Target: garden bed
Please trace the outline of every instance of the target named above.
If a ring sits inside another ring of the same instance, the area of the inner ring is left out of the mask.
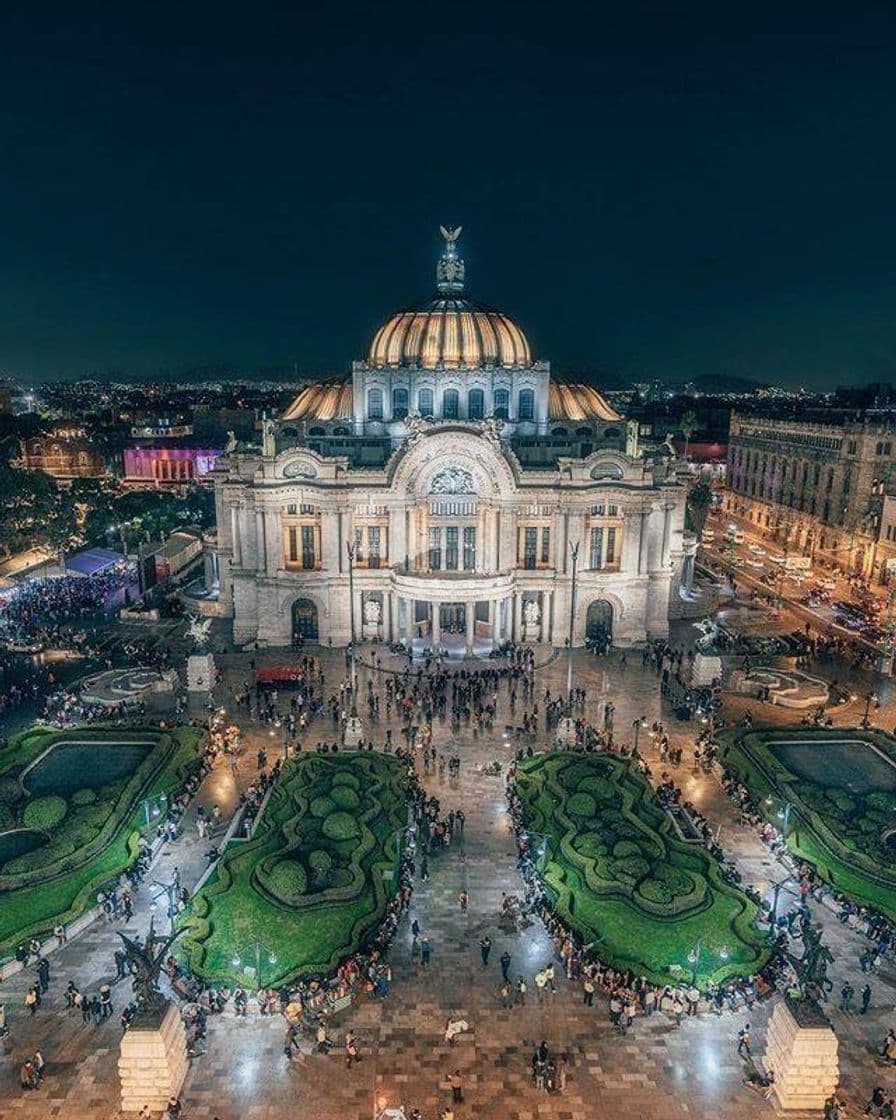
[[[880,731],[855,729],[810,729],[801,727],[781,730],[727,731],[719,734],[723,763],[755,796],[760,808],[782,833],[784,808],[788,805],[786,845],[797,858],[809,861],[834,889],[873,906],[896,921],[896,853],[889,835],[896,821],[896,740]]]
[[[299,755],[286,764],[250,841],[230,843],[211,877],[195,895],[183,920],[185,933],[178,943],[192,972],[208,982],[278,985],[306,976],[328,974],[347,956],[362,948],[383,917],[389,900],[396,891],[402,829],[407,825],[408,765],[395,757],[365,752]]]
[[[768,941],[756,928],[757,907],[738,889],[723,878],[718,864],[705,849],[680,838],[647,782],[624,761],[611,757],[563,752],[539,756],[517,763],[513,789],[518,796],[521,824],[540,852],[535,868],[559,918],[613,967],[630,970],[660,985],[690,979],[695,955],[698,986],[757,973],[772,956]]]

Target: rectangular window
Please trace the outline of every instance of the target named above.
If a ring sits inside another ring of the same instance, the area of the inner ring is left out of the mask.
[[[606,563],[608,567],[614,565],[616,561],[616,543],[617,529],[612,527],[607,529]]]
[[[524,544],[523,567],[527,570],[532,570],[536,568],[537,554],[537,540],[538,532],[536,527],[526,527],[524,530]]]
[[[590,560],[589,567],[592,569],[600,569],[602,566],[603,530],[599,525],[591,529],[590,548]]]
[[[313,569],[315,565],[314,532],[314,526],[301,526],[301,533],[302,557],[302,567],[306,569]]]
[[[608,516],[614,517],[618,515],[618,506],[615,504],[609,504],[607,508]]]
[[[468,526],[463,528],[463,564],[464,570],[471,571],[475,570],[476,564],[476,527]]]
[[[295,527],[291,527],[288,531],[289,551],[289,560],[292,562],[296,562],[298,558],[297,543],[297,531]]]
[[[368,566],[371,568],[380,568],[380,526],[368,526]]]
[[[446,535],[445,552],[445,564],[446,570],[457,570],[459,561],[459,530],[457,526],[448,526],[445,531]]]
[[[429,566],[430,570],[440,570],[442,565],[441,544],[441,529],[438,527],[429,527]]]
[[[550,527],[543,527],[541,535],[541,552],[540,557],[541,563],[546,565],[550,563]]]
[[[355,527],[355,563],[361,563],[363,559],[363,526]]]

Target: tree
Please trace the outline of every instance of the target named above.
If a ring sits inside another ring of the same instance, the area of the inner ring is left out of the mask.
[[[691,437],[697,429],[698,425],[697,415],[691,408],[683,413],[680,422],[681,430],[685,438],[684,452],[683,456],[685,460],[687,459],[689,442]]]
[[[692,529],[697,535],[701,532],[705,524],[713,499],[712,489],[706,481],[701,479],[692,486],[688,495],[687,508]]]

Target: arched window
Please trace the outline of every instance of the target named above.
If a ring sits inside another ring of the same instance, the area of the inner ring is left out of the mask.
[[[428,388],[423,388],[418,391],[418,410],[422,417],[431,417],[434,412],[434,406],[433,391]]]
[[[568,430],[563,427],[559,427],[552,430],[552,435],[556,437],[566,437],[568,434]]]
[[[468,418],[472,420],[479,420],[483,418],[485,413],[484,391],[479,388],[474,388],[469,391],[468,398]]]
[[[620,429],[613,427],[611,427],[604,430],[604,439],[618,439],[620,435]]]
[[[408,415],[408,392],[406,388],[394,388],[392,394],[392,416],[394,420],[402,420]]]
[[[496,389],[494,393],[494,405],[493,414],[496,419],[500,419],[507,420],[509,407],[509,392],[505,389]]]
[[[367,399],[367,409],[368,419],[372,421],[382,421],[384,416],[383,395],[381,388],[372,388],[368,390]]]
[[[580,436],[587,437],[591,435],[591,429],[587,427],[580,427],[575,430],[575,435]]]
[[[530,389],[524,389],[519,392],[518,403],[518,419],[521,421],[529,421],[534,420],[534,391]]]
[[[445,389],[443,396],[443,406],[442,411],[444,419],[457,419],[459,415],[459,395],[457,390],[453,389]]]
[[[309,436],[324,436],[326,433],[324,427],[315,426],[308,429]]]
[[[341,426],[333,429],[333,436],[346,436],[350,435],[350,430],[345,427]]]

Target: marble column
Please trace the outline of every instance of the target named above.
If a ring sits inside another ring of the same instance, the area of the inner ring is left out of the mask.
[[[265,526],[265,567],[268,575],[276,575],[280,565],[282,546],[280,526],[280,518],[278,512],[274,510],[265,510],[264,514]]]
[[[474,646],[475,612],[475,603],[469,601],[465,606],[465,626],[466,652],[467,656],[472,655]]]
[[[264,512],[260,509],[255,510],[256,532],[256,571],[261,572],[265,571],[266,559],[265,536],[265,529]]]
[[[514,596],[514,605],[513,610],[514,614],[513,629],[513,640],[521,643],[523,639],[522,618],[522,594],[518,591]]]
[[[409,646],[415,635],[415,601],[412,599],[405,599],[405,615],[406,640]]]
[[[388,592],[388,599],[389,620],[388,639],[391,642],[395,642],[399,634],[399,597],[393,592]]]
[[[431,643],[433,647],[437,649],[441,640],[440,615],[440,604],[434,601],[431,605]]]
[[[242,542],[240,531],[238,507],[232,505],[230,509],[231,531],[231,541],[233,562],[233,566],[237,568],[241,568],[243,563]]]

